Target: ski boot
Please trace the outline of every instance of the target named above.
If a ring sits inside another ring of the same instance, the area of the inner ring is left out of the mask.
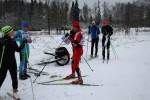
[[[9,93],[8,91],[8,95],[14,99],[15,100],[20,100],[20,98],[18,94],[18,90],[16,88],[15,90],[14,88],[13,93]]]
[[[24,74],[20,74],[19,77],[20,80],[26,80],[28,77]]]
[[[68,80],[74,78],[75,78],[75,74],[71,74],[67,76],[63,79]]]
[[[80,78],[76,80],[71,82],[71,84],[81,84],[82,86],[83,82],[82,78]]]
[[[25,73],[24,75],[29,78],[31,77],[29,74]]]

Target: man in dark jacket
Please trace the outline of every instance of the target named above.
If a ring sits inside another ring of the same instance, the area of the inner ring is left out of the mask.
[[[102,40],[102,50],[103,62],[105,59],[105,48],[107,48],[107,62],[109,60],[110,52],[109,47],[110,49],[110,38],[113,33],[113,29],[109,24],[109,20],[106,19],[102,21],[102,23],[103,25],[101,30],[103,35]]]
[[[100,31],[98,27],[95,25],[95,20],[94,22],[93,20],[92,25],[93,26],[89,27],[89,34],[91,34],[91,40],[92,38],[91,45],[91,59],[93,56],[93,50],[95,45],[95,57],[97,57],[98,48],[99,38]]]
[[[25,39],[20,47],[18,47],[18,46],[13,38],[14,36],[14,32],[12,27],[10,26],[6,26],[1,29],[1,30],[4,35],[3,36],[0,40],[0,89],[6,77],[7,73],[8,69],[9,70],[11,77],[12,81],[13,93],[17,93],[18,86],[17,73],[17,66],[15,56],[15,51],[20,52],[23,47],[25,46],[26,41]]]

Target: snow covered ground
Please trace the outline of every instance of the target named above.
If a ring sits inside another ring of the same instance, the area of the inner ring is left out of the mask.
[[[33,85],[35,100],[85,100],[83,99],[90,100],[150,100],[150,42],[150,35],[149,31],[144,33],[140,33],[137,36],[133,35],[129,36],[119,35],[114,35],[112,38],[112,43],[115,50],[117,54],[117,58],[111,48],[111,58],[108,64],[102,63],[101,48],[101,40],[99,43],[99,49],[98,58],[90,60],[87,59],[89,63],[94,70],[92,73],[83,59],[82,60],[80,66],[83,75],[88,75],[87,77],[83,78],[85,83],[93,84],[97,84],[102,85],[97,87],[79,86],[71,86],[73,85],[65,86],[55,86],[47,85],[45,86],[34,83]],[[56,47],[61,43],[61,36],[54,36],[54,35],[50,37],[45,35],[41,36],[33,36],[33,42],[31,45],[30,66],[37,69],[41,70],[43,66],[39,66],[34,64],[38,63],[44,59],[45,60],[52,57],[47,55],[43,54],[43,51],[50,50],[50,52],[54,52]],[[70,65],[71,63],[65,66],[59,66],[55,63],[51,64],[47,65],[44,71],[49,73],[49,76],[41,75],[37,80],[37,82],[41,82],[49,80],[57,79],[62,78],[71,73]],[[22,100],[33,100],[32,95],[31,80],[19,81],[19,94]],[[6,93],[11,90],[11,81],[9,73],[8,73],[7,77],[0,91],[0,100],[12,100]],[[84,57],[89,59],[90,51],[90,43],[88,43],[89,48],[88,51],[88,58],[86,55],[87,46],[84,47]],[[65,45],[72,55],[71,46],[69,45],[67,46]],[[19,56],[16,52],[17,59],[19,65]],[[32,81],[36,78],[32,73]],[[62,81],[65,82],[71,82],[69,81]],[[58,76],[54,78],[52,76]],[[84,44],[87,45],[87,43]]]

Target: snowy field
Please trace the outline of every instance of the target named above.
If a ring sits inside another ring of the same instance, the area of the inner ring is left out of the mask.
[[[88,61],[91,66],[94,70],[93,73],[82,58],[80,66],[82,75],[89,75],[83,78],[84,83],[92,84],[96,84],[101,85],[96,87],[92,86],[77,86],[71,85],[65,86],[59,85],[61,86],[55,85],[40,85],[33,82],[33,87],[35,99],[34,100],[92,100],[150,100],[150,33],[146,32],[144,33],[140,32],[137,36],[134,34],[130,35],[130,36],[118,35],[117,34],[112,37],[112,42],[114,49],[110,49],[111,55],[109,64],[102,63],[101,49],[101,39],[100,37],[99,47],[98,58],[90,60],[88,60],[90,53],[90,42],[85,41],[85,45],[89,46],[88,52],[86,57],[87,46],[84,46],[84,56]],[[49,50],[49,52],[54,52],[56,47],[58,47],[61,42],[61,35],[55,36],[42,35],[40,36],[32,36],[33,42],[31,45],[31,53],[29,62],[31,67],[41,70],[43,66],[34,65],[43,60],[53,60],[50,55],[46,55],[42,52]],[[70,74],[71,70],[70,66],[71,63],[65,66],[59,66],[55,63],[47,65],[44,71],[49,73],[48,77],[47,75],[42,75],[38,78],[36,82],[41,82],[56,79],[62,78],[69,74]],[[22,100],[33,100],[33,97],[31,85],[31,80],[19,81],[19,94]],[[8,73],[7,77],[0,91],[0,100],[12,100],[6,93],[11,90],[11,81],[9,73]],[[72,54],[71,45],[62,45],[67,47],[68,51]],[[19,65],[19,54],[16,53],[17,59]],[[32,76],[32,82],[35,78],[34,74],[29,74]],[[62,81],[63,83],[73,81],[72,80],[68,81]],[[116,53],[115,55],[113,51],[115,49]],[[60,81],[56,83],[61,83]]]

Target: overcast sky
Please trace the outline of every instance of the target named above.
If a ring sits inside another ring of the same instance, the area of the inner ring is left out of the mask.
[[[91,7],[95,5],[93,4],[99,0],[79,0],[77,0],[79,1],[79,5],[80,7],[83,6],[84,2],[85,2]],[[107,2],[110,4],[115,4],[117,2],[133,2],[133,0],[100,0],[102,2],[106,1]],[[134,1],[135,1],[136,0],[134,0]]]
[[[92,8],[94,5],[94,4],[98,2],[98,0],[78,0],[79,3],[79,7],[82,8],[85,1],[86,4],[88,4],[88,6]],[[104,1],[106,1],[106,2],[110,4],[108,5],[112,5],[116,3],[117,2],[124,2],[124,3],[136,1],[138,0],[101,0],[100,1],[102,5]],[[76,1],[74,0],[68,0],[68,1],[72,2],[70,1]],[[30,1],[32,0],[28,0],[26,1]],[[44,1],[46,0],[42,0],[40,1]],[[38,1],[40,0],[36,0]],[[53,0],[49,0],[51,1]]]

